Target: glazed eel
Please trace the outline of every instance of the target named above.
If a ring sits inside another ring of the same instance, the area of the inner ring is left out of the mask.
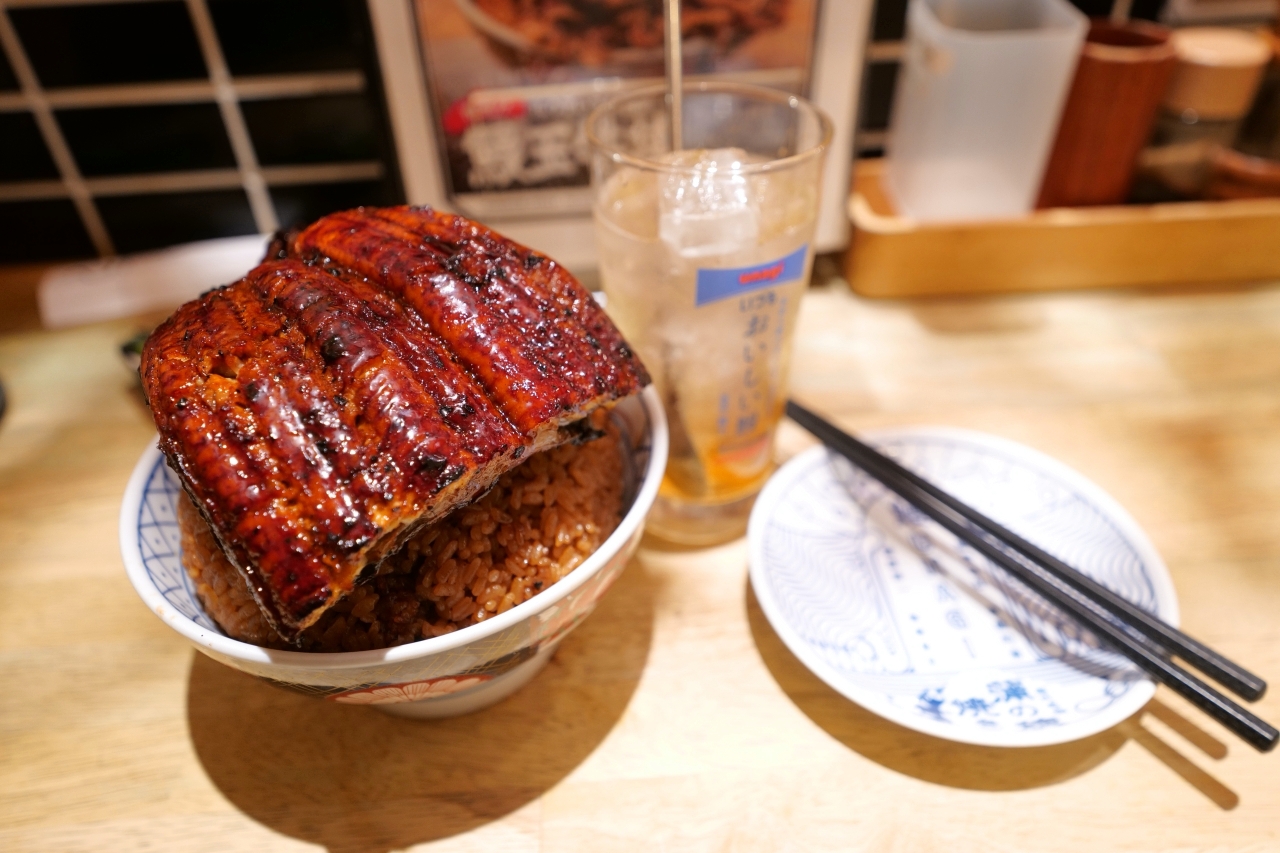
[[[390,553],[421,526],[476,498],[524,457],[582,435],[588,413],[635,393],[650,381],[645,369],[586,289],[559,264],[470,220],[427,208],[399,207],[338,212],[273,242],[266,260],[242,279],[185,304],[149,337],[140,370],[165,455],[272,625],[286,638],[294,638],[353,587],[362,571]]]

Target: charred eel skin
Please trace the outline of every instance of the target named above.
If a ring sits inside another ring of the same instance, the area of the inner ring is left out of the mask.
[[[271,623],[284,637],[294,638],[353,587],[362,570],[397,548],[416,529],[474,498],[527,455],[574,438],[574,424],[594,410],[637,392],[650,381],[645,369],[585,288],[557,263],[464,218],[422,207],[349,210],[325,217],[299,232],[276,238],[266,260],[243,279],[186,304],[152,334],[143,350],[141,374],[166,456]]]

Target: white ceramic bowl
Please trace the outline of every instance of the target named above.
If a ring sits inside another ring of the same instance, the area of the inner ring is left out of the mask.
[[[263,648],[228,638],[204,612],[180,560],[180,540],[174,506],[181,487],[154,443],[143,453],[127,485],[120,516],[121,548],[128,576],[144,602],[162,620],[203,653],[227,665],[302,692],[345,703],[375,705],[389,712],[421,717],[442,717],[471,712],[498,702],[525,684],[543,667],[559,642],[594,609],[595,605],[620,574],[638,544],[665,467],[668,449],[667,427],[658,395],[652,387],[616,406],[611,415],[622,431],[625,456],[624,519],[599,549],[568,576],[526,602],[484,622],[435,638],[379,650],[343,653],[311,653]]]

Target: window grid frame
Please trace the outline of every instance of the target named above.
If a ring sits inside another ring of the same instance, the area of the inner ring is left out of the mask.
[[[96,198],[126,195],[152,195],[239,188],[247,195],[258,232],[270,233],[280,228],[270,188],[381,180],[396,172],[394,165],[375,160],[261,166],[239,104],[243,102],[343,94],[370,94],[368,75],[361,69],[240,76],[230,75],[207,0],[184,0],[207,70],[207,77],[180,80],[43,88],[9,14],[9,9],[159,2],[166,0],[0,0],[0,44],[18,82],[18,90],[0,92],[0,112],[25,112],[33,116],[60,176],[56,180],[0,181],[0,202],[70,199],[99,257],[113,257],[116,253],[112,238],[97,208]],[[193,103],[217,104],[237,164],[231,168],[84,177],[54,115],[54,110],[84,108],[149,106]]]

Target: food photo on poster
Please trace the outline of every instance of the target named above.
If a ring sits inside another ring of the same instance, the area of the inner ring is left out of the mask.
[[[527,210],[589,212],[590,152],[583,125],[589,112],[625,88],[661,81],[663,74],[662,12],[660,3],[591,4],[418,0],[415,6],[425,66],[450,193],[464,209],[500,216]],[[810,82],[817,13],[816,0],[771,0],[763,2],[688,4],[682,15],[682,54],[687,74],[768,86],[803,95]],[[653,150],[665,145],[668,131],[665,111],[642,107],[632,110],[627,133]]]

